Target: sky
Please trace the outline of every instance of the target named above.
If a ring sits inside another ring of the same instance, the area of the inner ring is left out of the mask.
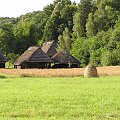
[[[35,11],[42,10],[44,6],[46,6],[48,4],[53,3],[54,0],[0,0],[0,17],[20,17],[18,16],[23,15],[27,13]],[[76,1],[74,2],[79,3],[80,0],[70,0],[73,2]]]

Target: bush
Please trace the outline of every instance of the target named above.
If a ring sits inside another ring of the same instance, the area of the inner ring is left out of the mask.
[[[101,58],[101,63],[103,66],[107,66],[114,65],[112,66],[119,65],[120,65],[120,57],[119,50],[117,49],[112,50],[114,51],[110,51],[106,50],[106,51],[102,53]]]
[[[88,41],[86,38],[80,38],[76,40],[72,43],[72,47],[71,51],[70,51],[72,55],[80,61],[81,65],[79,66],[83,67],[86,66],[89,62],[90,54],[89,50]]]
[[[6,68],[14,68],[14,63],[16,59],[17,59],[19,55],[18,54],[10,53],[7,55],[8,62],[6,64]]]
[[[99,49],[96,50],[91,52],[90,55],[90,64],[94,65],[95,66],[100,66],[101,64],[101,50]]]

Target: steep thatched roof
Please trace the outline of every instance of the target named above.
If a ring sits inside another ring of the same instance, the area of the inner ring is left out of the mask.
[[[56,63],[64,64],[68,63],[79,64],[79,61],[76,59],[71,55],[67,52],[63,50],[55,54],[52,58]]]
[[[15,62],[14,65],[20,65],[25,62],[41,62],[46,63],[53,62],[53,61],[47,54],[42,51],[40,47],[34,46],[33,47],[29,47]]]
[[[3,61],[3,63],[7,61],[6,57],[2,54],[1,49],[0,52],[0,62],[2,63]]]
[[[49,42],[45,42],[41,48],[41,49],[51,57],[57,53],[56,47],[57,49],[57,43],[53,42],[55,41],[51,41]]]

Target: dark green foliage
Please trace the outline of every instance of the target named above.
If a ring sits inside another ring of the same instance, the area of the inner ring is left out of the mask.
[[[9,62],[13,64],[15,61],[19,56],[18,54],[11,53],[10,52],[7,56]]]
[[[43,39],[42,37],[43,41],[43,42],[48,41],[52,41],[53,40],[57,41],[58,36],[59,34],[57,30],[59,25],[60,25],[60,16],[59,18],[60,14],[60,4],[57,4],[54,9],[51,15],[46,24],[44,28]]]
[[[20,53],[21,55],[24,51],[25,50],[30,46],[35,45],[36,45],[37,42],[35,38],[34,31],[34,25],[31,23],[23,21],[21,24],[21,22],[19,23],[15,26],[14,27],[14,31],[13,29],[14,33],[14,34],[16,42],[16,47],[17,51],[14,53],[19,54]]]
[[[112,41],[116,41],[120,42],[120,15],[118,18],[118,22],[117,20],[116,24],[114,28],[114,31],[112,33],[112,38],[111,36]]]
[[[118,11],[120,11],[120,1],[118,0],[109,0],[105,2],[109,3],[107,4],[109,5],[113,8]]]
[[[108,5],[104,2],[102,0],[98,6],[98,10],[95,12],[94,17],[94,18],[96,25],[97,29],[96,27],[97,31],[101,32],[99,31],[108,31],[109,28],[113,28],[117,19],[117,11],[116,11],[112,8],[110,6],[106,6]]]
[[[8,59],[6,67],[9,68],[13,68],[13,65],[16,60],[19,56],[18,54],[10,53],[7,55],[7,61]]]
[[[2,24],[0,27],[0,48],[3,52],[3,53],[7,55],[9,52],[14,52],[15,42],[15,40],[13,32],[13,25],[9,24],[11,23],[5,23],[7,24]]]
[[[88,17],[88,15],[91,11],[92,13],[92,0],[80,0],[79,9],[78,7],[78,11],[82,16],[82,20],[81,18],[82,21],[82,23],[83,27],[85,33],[86,31],[86,24]],[[93,8],[94,8],[94,7],[93,6]]]
[[[62,9],[61,14],[61,18],[64,23],[64,28],[67,27],[71,30],[72,30],[73,26],[73,17],[77,9],[77,7],[73,4],[71,5],[67,5]]]
[[[54,6],[55,6],[53,11],[50,17],[46,23],[45,27],[44,28],[43,36],[42,38],[43,42],[45,41],[49,41],[53,40],[58,41],[58,36],[63,33],[64,29],[66,28],[64,27],[68,27],[71,31],[73,27],[73,16],[77,9],[77,7],[73,4],[71,4],[70,0],[55,0],[54,2]]]

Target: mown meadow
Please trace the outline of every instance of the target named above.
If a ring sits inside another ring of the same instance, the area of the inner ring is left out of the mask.
[[[20,77],[0,75],[0,120],[120,120],[120,76],[115,76],[113,77],[107,76],[95,78],[73,77],[56,77],[52,78],[44,77]]]

